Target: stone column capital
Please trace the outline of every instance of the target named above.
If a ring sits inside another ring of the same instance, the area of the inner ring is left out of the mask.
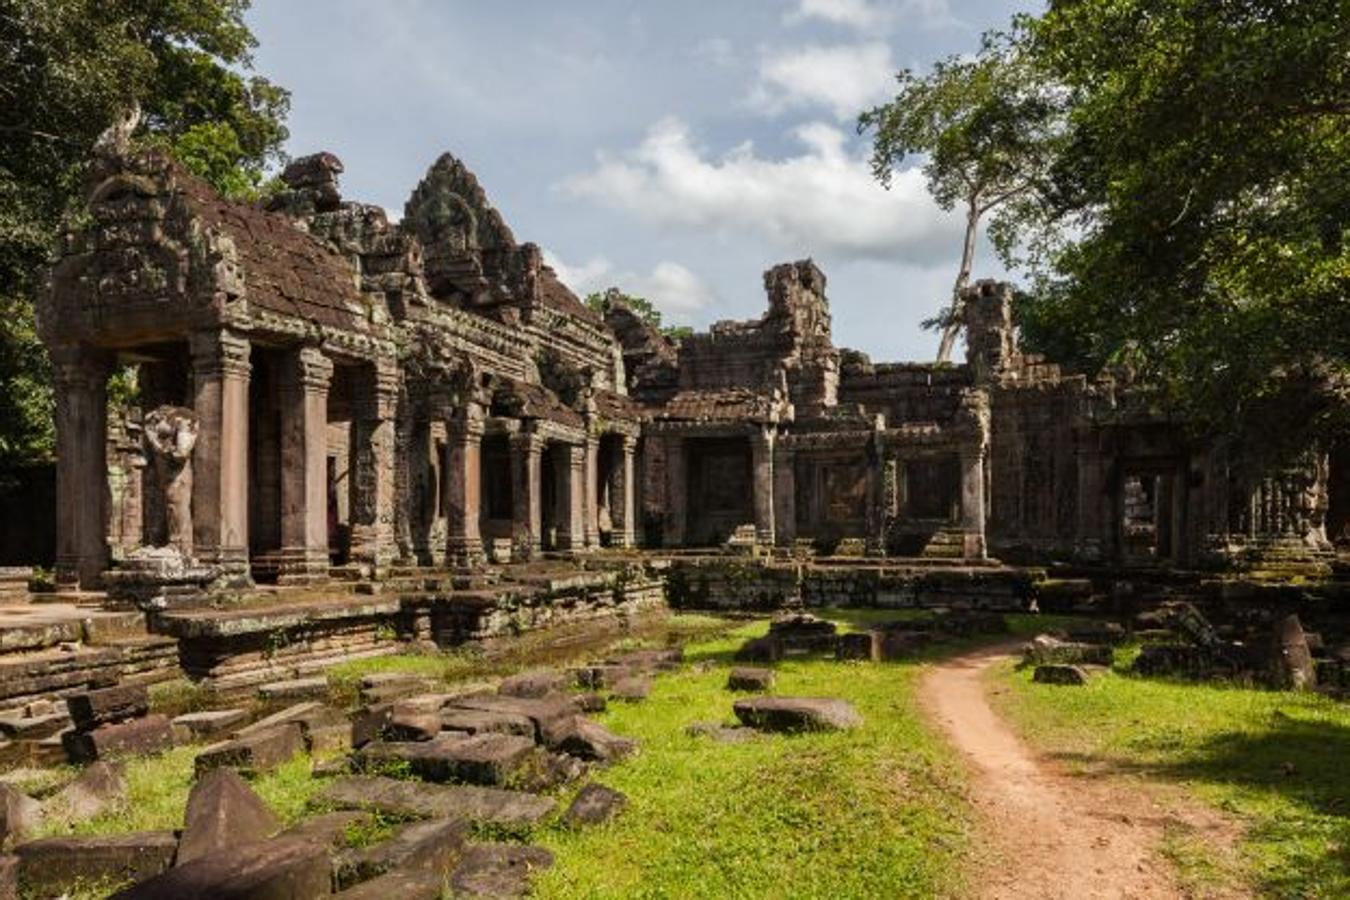
[[[250,359],[251,344],[247,338],[230,330],[193,331],[189,340],[193,366],[196,371],[205,375],[222,376],[248,376],[251,370]]]
[[[50,348],[49,355],[52,363],[53,383],[69,388],[94,387],[105,383],[113,368],[111,355],[106,351],[81,345],[61,345]]]
[[[302,346],[297,352],[299,383],[302,389],[312,391],[327,391],[330,385],[335,365],[317,346]]]
[[[629,434],[622,434],[620,442],[623,453],[627,455],[635,454],[638,442],[638,436]]]

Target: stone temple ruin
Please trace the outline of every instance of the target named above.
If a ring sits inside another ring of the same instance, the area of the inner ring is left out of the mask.
[[[833,343],[825,274],[809,259],[777,265],[765,272],[766,313],[673,341],[613,294],[595,312],[558,280],[535,244],[518,242],[471,172],[449,154],[434,162],[394,224],[382,209],[341,198],[341,162],[326,152],[294,161],[266,205],[229,202],[166,156],[152,151],[97,159],[85,213],[63,240],[38,316],[53,365],[57,407],[57,541],[53,583],[30,595],[27,570],[0,570],[0,764],[90,763],[77,780],[40,801],[0,783],[0,896],[16,880],[61,892],[76,878],[113,874],[141,884],[118,896],[273,896],[268,885],[291,884],[289,896],[439,896],[445,877],[462,893],[516,894],[551,857],[543,848],[468,843],[463,820],[509,830],[550,819],[556,802],[540,793],[632,752],[634,743],[585,717],[611,700],[641,701],[656,673],[681,666],[680,650],[637,650],[563,672],[532,673],[453,693],[414,675],[367,675],[354,708],[335,706],[325,672],[338,662],[468,644],[490,655],[525,632],[548,628],[542,647],[574,660],[594,629],[633,627],[645,612],[674,608],[790,611],[738,652],[741,662],[773,663],[792,653],[831,653],[841,660],[906,659],[932,641],[1004,631],[1003,611],[1107,612],[1127,622],[1039,638],[1026,651],[1039,679],[1083,684],[1132,628],[1162,636],[1135,664],[1145,674],[1242,677],[1266,668],[1277,685],[1350,690],[1346,579],[1334,540],[1350,527],[1350,456],[1340,447],[1273,461],[1229,439],[1207,439],[1155,407],[1126,374],[1076,375],[1017,347],[1010,286],[984,280],[964,292],[965,364],[878,363]],[[198,752],[183,832],[27,840],[42,817],[77,801],[88,818],[124,787],[112,757],[212,741]],[[265,772],[302,752],[339,755],[323,800],[334,809],[287,830],[231,769]],[[738,700],[739,728],[700,722],[690,732],[713,740],[744,741],[754,729],[856,728],[857,710],[828,697]],[[146,685],[186,675],[225,707],[169,716],[153,709]],[[934,609],[846,635],[804,609],[830,606]],[[591,784],[561,821],[599,822],[623,807],[622,794]],[[360,851],[333,841],[373,812],[403,821],[386,840]],[[772,670],[737,668],[728,689],[755,692],[773,683]],[[454,871],[417,868],[429,854]],[[1321,619],[1308,633],[1291,611]],[[382,777],[392,765],[420,782]]]

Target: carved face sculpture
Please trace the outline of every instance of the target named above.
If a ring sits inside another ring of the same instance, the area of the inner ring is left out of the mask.
[[[166,405],[155,408],[146,415],[144,421],[144,437],[151,450],[157,455],[181,462],[190,458],[198,433],[198,422],[194,412],[186,408]]]

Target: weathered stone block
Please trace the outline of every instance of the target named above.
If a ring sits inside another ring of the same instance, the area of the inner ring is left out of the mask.
[[[597,783],[589,783],[581,789],[563,815],[562,820],[564,824],[573,827],[599,824],[617,817],[627,805],[627,797],[622,793]]]
[[[575,715],[570,718],[553,723],[542,734],[543,743],[550,749],[584,759],[605,763],[612,762],[635,752],[637,745],[635,741],[615,735],[603,726],[581,715]]]
[[[876,643],[877,659],[881,661],[899,661],[915,657],[931,640],[928,634],[920,631],[898,630],[888,630],[880,633]]]
[[[788,732],[850,729],[862,725],[862,718],[849,702],[834,698],[787,697],[758,697],[734,702],[733,709],[738,719],[747,726],[765,731]]]
[[[357,884],[335,895],[345,900],[421,900],[441,900],[449,895],[449,875],[435,871],[416,868],[400,868],[388,872],[376,878]]]
[[[403,711],[395,709],[388,720],[379,733],[382,739],[395,742],[428,741],[438,736],[442,731],[442,717],[440,713],[433,712]]]
[[[847,660],[879,661],[881,657],[881,648],[882,632],[865,632],[845,633],[837,637],[836,646],[836,660]]]
[[[293,838],[279,839],[240,845],[212,853],[170,870],[134,887],[114,895],[117,900],[183,900],[187,898],[211,898],[215,900],[313,900],[331,895],[332,871],[327,847],[316,841]]]
[[[192,788],[186,804],[184,828],[180,840],[176,864],[181,865],[225,849],[264,840],[280,828],[279,820],[243,779],[233,769],[216,768],[207,772]]]
[[[477,844],[469,847],[452,875],[451,886],[455,897],[482,897],[503,898],[524,896],[529,890],[531,874],[553,866],[553,856],[547,849],[529,846]]]
[[[144,685],[121,685],[70,696],[66,701],[70,716],[78,730],[88,731],[100,726],[146,715],[150,707],[148,691]]]
[[[604,711],[607,705],[605,697],[597,692],[586,692],[572,695],[570,700],[577,711],[583,713],[592,713]]]
[[[1090,677],[1088,670],[1081,666],[1050,664],[1037,666],[1034,673],[1033,680],[1038,683],[1061,685],[1075,685],[1079,686],[1087,684]]]
[[[612,663],[605,663],[580,667],[571,671],[577,686],[585,689],[596,690],[611,686],[618,681],[633,674],[633,668],[627,665]]]
[[[50,714],[34,716],[7,716],[0,719],[0,735],[12,740],[39,740],[59,733],[71,726],[71,719],[64,711]]]
[[[616,682],[610,690],[610,698],[625,702],[638,702],[644,700],[649,696],[652,684],[651,678],[646,676],[630,676]]]
[[[291,759],[305,748],[301,729],[298,723],[291,722],[279,725],[265,731],[252,733],[207,748],[196,757],[195,767],[198,778],[213,768],[225,767],[234,768],[249,772],[267,771]]]
[[[79,882],[100,880],[144,882],[171,867],[178,842],[173,832],[142,832],[111,836],[81,837],[53,837],[21,844],[13,851],[19,859],[19,882],[25,894],[43,897],[59,896]]]
[[[1023,647],[1023,662],[1027,665],[1061,664],[1072,665],[1112,665],[1114,657],[1113,647],[1106,645],[1098,645],[1063,641],[1048,635],[1039,635]]]
[[[390,838],[373,846],[339,852],[334,861],[335,880],[340,890],[376,877],[395,869],[432,871],[446,877],[458,861],[466,841],[468,827],[462,818],[413,822],[399,827]]]
[[[518,791],[478,786],[429,784],[383,777],[349,776],[335,779],[320,795],[320,801],[334,807],[377,811],[394,818],[464,818],[476,825],[511,827],[535,825],[552,813],[557,804],[552,799]]]
[[[533,739],[536,735],[536,727],[534,721],[526,716],[513,713],[463,709],[447,709],[440,713],[439,718],[443,730],[472,734],[487,733],[515,734]]]
[[[70,761],[77,763],[91,762],[118,756],[153,753],[169,748],[174,744],[172,727],[168,718],[160,714],[152,714],[142,718],[102,725],[89,732],[73,731],[62,734],[62,742]]]
[[[329,688],[327,677],[312,677],[310,678],[294,679],[261,685],[258,689],[259,698],[265,701],[283,701],[292,702],[304,700],[322,700],[327,697]]]
[[[784,645],[777,637],[770,635],[764,637],[749,639],[737,651],[734,658],[738,661],[747,662],[776,662],[782,659],[784,651]]]
[[[534,740],[520,736],[500,734],[463,735],[446,733],[430,741],[396,743],[388,742],[372,742],[357,752],[357,763],[365,769],[378,771],[381,766],[393,763],[406,763],[413,773],[426,780],[437,782],[457,782],[482,785],[503,785],[526,766],[535,752]]]
[[[567,686],[567,679],[562,673],[551,671],[538,671],[511,676],[503,679],[498,688],[499,695],[538,699],[552,695],[565,693]]]
[[[181,715],[173,719],[171,723],[175,738],[180,743],[187,743],[224,734],[243,725],[248,720],[248,711],[241,709],[225,709],[194,712]]]
[[[43,815],[42,806],[39,802],[6,782],[0,782],[0,847],[8,846],[21,840],[36,829],[40,823]]]
[[[570,718],[575,712],[569,700],[564,697],[533,699],[493,696],[455,698],[446,709],[467,709],[524,716],[534,723],[537,738],[542,735],[542,730],[552,724]]]
[[[727,688],[734,691],[766,691],[772,687],[775,679],[775,673],[771,669],[748,667],[738,667],[731,670],[728,677]]]
[[[99,761],[85,768],[78,777],[47,799],[43,805],[45,814],[59,816],[71,821],[79,821],[94,817],[110,805],[122,799],[126,793],[125,767],[121,764]]]

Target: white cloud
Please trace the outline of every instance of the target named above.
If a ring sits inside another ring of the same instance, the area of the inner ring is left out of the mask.
[[[594,170],[563,180],[559,188],[574,196],[591,200],[658,225],[744,238],[748,234],[762,237],[791,254],[927,264],[948,258],[960,235],[957,218],[940,210],[927,193],[922,173],[911,169],[896,174],[891,191],[885,190],[874,181],[864,152],[849,150],[845,133],[831,125],[817,122],[802,126],[793,133],[805,148],[801,154],[776,160],[759,156],[751,142],[744,143],[721,157],[711,157],[694,144],[685,123],[671,116],[654,124],[638,147],[619,156],[601,154]]]
[[[879,41],[829,46],[810,45],[796,48],[765,51],[760,60],[758,81],[747,100],[753,108],[775,115],[789,107],[823,104],[840,120],[852,120],[864,109],[888,99],[895,69],[889,45]]]
[[[712,288],[695,273],[681,264],[667,260],[660,261],[646,274],[617,270],[605,257],[594,257],[580,265],[571,265],[551,251],[544,249],[545,263],[553,268],[560,280],[574,292],[582,296],[614,286],[628,293],[648,299],[661,311],[677,323],[688,321],[690,314],[715,303],[717,297]]]
[[[890,10],[880,7],[866,0],[799,0],[796,9],[786,15],[785,19],[789,24],[811,19],[817,19],[861,30],[874,29],[886,24],[891,14]]]
[[[705,61],[715,66],[726,68],[734,65],[736,58],[734,47],[731,41],[722,37],[711,37],[700,40],[693,49],[693,55],[697,60]]]

